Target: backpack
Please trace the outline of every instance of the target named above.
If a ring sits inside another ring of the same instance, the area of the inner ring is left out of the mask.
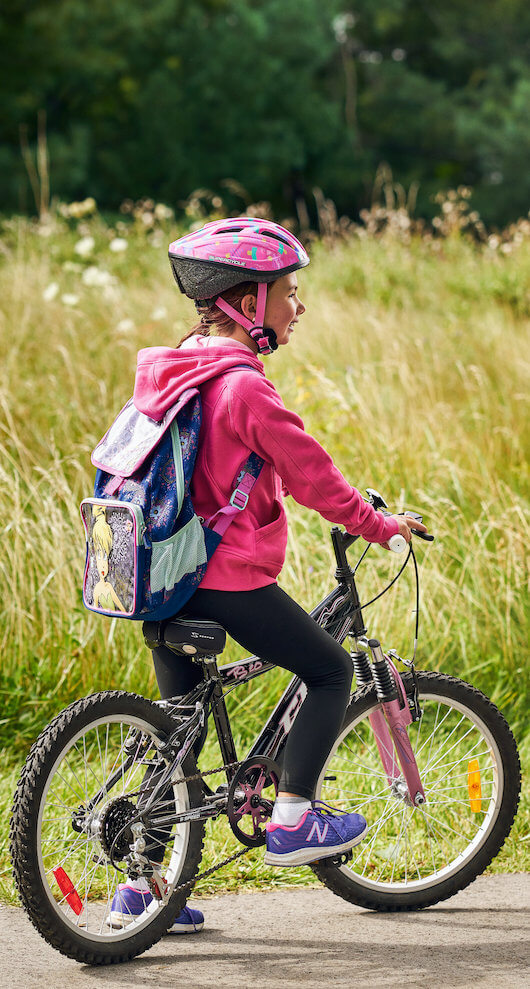
[[[195,514],[190,495],[190,485],[196,458],[201,422],[201,400],[197,387],[185,390],[159,423],[138,411],[130,398],[93,452],[91,460],[97,470],[93,497],[82,500],[81,513],[86,535],[86,559],[83,584],[83,602],[88,609],[107,616],[139,620],[162,621],[176,614],[196,590],[205,574],[208,562],[233,519],[246,507],[249,495],[258,478],[264,462],[257,454],[251,453],[238,472],[229,503],[207,521]]]

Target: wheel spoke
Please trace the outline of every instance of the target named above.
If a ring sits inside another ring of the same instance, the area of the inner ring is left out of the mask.
[[[34,768],[26,776],[24,800],[27,818],[38,822],[32,838],[33,872],[40,876],[46,909],[31,913],[34,894],[32,890],[25,904],[38,929],[50,909],[56,913],[55,930],[62,930],[61,943],[67,943],[73,928],[77,936],[75,956],[90,958],[117,943],[120,956],[131,948],[131,957],[150,943],[150,915],[139,922],[124,899],[122,910],[130,915],[130,921],[124,928],[106,926],[117,882],[127,880],[130,855],[130,824],[139,818],[143,794],[151,791],[171,764],[159,758],[156,745],[161,734],[171,731],[169,718],[150,703],[134,697],[108,694],[80,701],[68,710],[75,712],[42,734],[44,741],[31,752]],[[200,858],[204,822],[170,823],[188,807],[201,803],[201,786],[177,781],[168,783],[153,809],[155,815],[145,822],[143,833],[146,855],[160,856],[161,875],[172,888],[178,885],[183,868],[192,877]],[[43,794],[36,793],[26,781],[41,777],[45,772]],[[99,712],[99,697],[110,697],[113,708],[107,714]],[[185,775],[195,775],[193,759],[190,755]],[[145,710],[145,716],[126,714],[128,704],[135,710]],[[17,826],[27,833],[26,819],[19,815]],[[93,719],[87,718],[87,704],[92,705]],[[194,850],[190,852],[191,835],[196,834]],[[26,864],[17,879],[24,882]],[[359,800],[367,797],[361,786]],[[86,941],[86,950],[78,946]],[[116,866],[109,860],[112,853]],[[152,918],[160,916],[156,909]]]

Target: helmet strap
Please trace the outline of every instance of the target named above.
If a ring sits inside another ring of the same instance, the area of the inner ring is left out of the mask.
[[[255,320],[252,321],[229,305],[221,296],[216,299],[215,305],[228,315],[244,328],[257,345],[259,353],[263,355],[269,354],[278,347],[274,330],[264,328],[263,324],[266,305],[267,283],[258,283],[256,314]]]

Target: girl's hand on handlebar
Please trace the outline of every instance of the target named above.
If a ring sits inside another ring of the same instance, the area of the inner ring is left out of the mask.
[[[407,543],[410,543],[412,536],[412,530],[416,530],[419,532],[427,532],[427,527],[415,518],[406,513],[403,515],[394,515],[390,517],[397,521],[399,526],[399,534],[403,536]],[[388,551],[390,548],[387,541],[381,544]]]

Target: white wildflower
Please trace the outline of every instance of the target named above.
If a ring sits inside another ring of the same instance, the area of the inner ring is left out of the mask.
[[[64,271],[66,272],[79,273],[83,271],[83,266],[76,262],[69,261],[65,261],[62,266]]]
[[[91,254],[95,246],[95,241],[93,237],[89,235],[82,237],[76,244],[74,247],[75,254],[76,253],[82,257],[86,257]]]
[[[167,316],[167,309],[163,306],[159,306],[152,311],[150,318],[155,321],[159,321],[164,320]]]
[[[115,237],[110,241],[109,245],[109,249],[115,253],[119,253],[125,251],[128,247],[128,243],[126,239],[121,237]]]
[[[61,296],[62,303],[66,306],[72,307],[76,306],[79,301],[79,296],[75,294],[66,293]]]
[[[59,291],[59,286],[57,282],[52,282],[42,291],[42,297],[44,301],[51,301],[56,298]]]
[[[82,201],[75,201],[69,204],[60,204],[59,211],[62,216],[78,219],[96,212],[96,202],[93,197],[89,197]]]
[[[154,214],[156,219],[160,221],[168,220],[172,219],[174,214],[173,210],[169,207],[162,203],[157,203],[154,210]]]
[[[123,318],[116,326],[116,332],[126,334],[131,332],[135,329],[135,325],[132,319],[128,318]]]
[[[120,298],[120,290],[113,280],[113,283],[108,283],[103,286],[102,291],[102,296],[105,301],[110,302],[117,302]]]
[[[82,280],[83,284],[93,287],[99,287],[113,285],[115,282],[115,278],[109,272],[94,265],[91,265],[83,271]]]

